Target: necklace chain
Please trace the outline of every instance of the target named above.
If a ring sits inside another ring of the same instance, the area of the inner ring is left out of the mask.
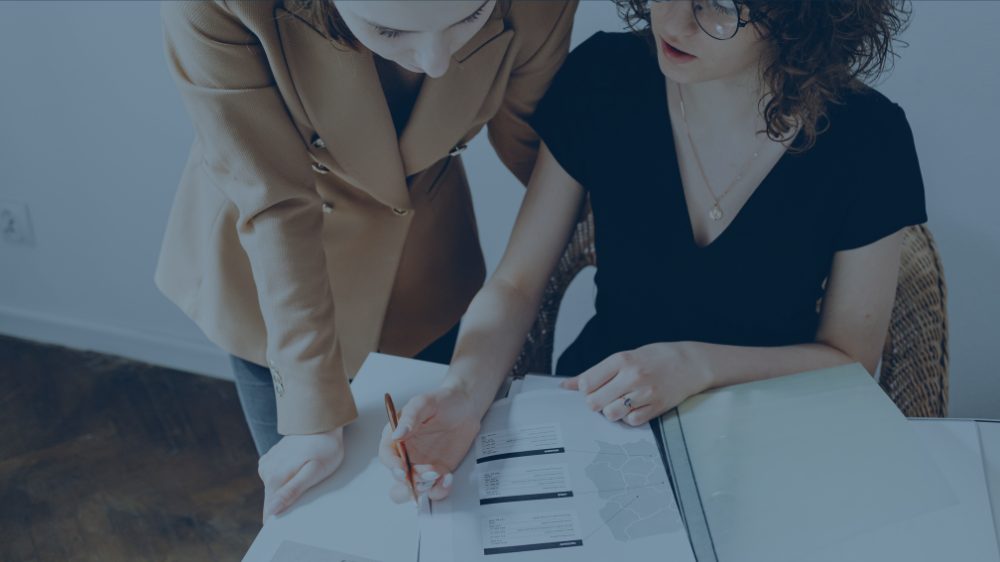
[[[751,158],[747,161],[742,170],[731,183],[721,196],[716,196],[708,180],[692,139],[684,105],[683,96],[679,83],[677,83],[680,107],[689,143],[696,161],[698,167],[704,181],[714,201],[714,205],[709,212],[709,216],[714,220],[720,220],[724,217],[719,204],[722,199],[726,197],[746,172],[753,161],[757,156],[760,150],[766,142],[767,138],[762,141],[760,145]]]

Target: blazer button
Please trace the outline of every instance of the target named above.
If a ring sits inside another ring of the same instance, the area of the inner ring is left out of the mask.
[[[322,206],[323,213],[331,214],[333,209],[332,206],[326,203],[325,202]]]
[[[461,144],[463,145],[458,145],[453,148],[449,153],[449,156],[453,156],[452,157],[456,156],[462,152],[467,148],[467,144]]]
[[[393,208],[393,212],[400,216],[404,216],[408,214],[410,210]]]
[[[314,164],[313,163],[312,168],[315,172],[322,174],[326,174],[331,170],[325,166],[321,164]]]
[[[319,148],[323,148],[326,146],[324,141],[317,135],[314,135],[312,140],[311,143],[313,147]]]
[[[277,393],[278,397],[282,397],[284,392],[282,379],[274,361],[269,359],[269,365],[272,378],[274,384],[275,392]]]

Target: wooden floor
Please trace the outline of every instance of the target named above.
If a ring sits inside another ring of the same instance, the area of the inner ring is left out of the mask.
[[[264,488],[256,472],[257,456],[232,383],[101,355],[0,337],[0,562],[94,561],[240,561],[259,530]]]

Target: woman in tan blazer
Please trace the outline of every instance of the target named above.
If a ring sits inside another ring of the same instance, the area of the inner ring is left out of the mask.
[[[452,1],[448,2],[219,1],[211,2],[163,2],[162,17],[168,63],[197,133],[172,209],[156,273],[156,283],[214,342],[232,355],[240,397],[261,455],[260,473],[265,485],[264,519],[287,508],[305,490],[334,471],[343,459],[342,427],[358,416],[348,384],[370,351],[413,357],[430,347],[428,358],[449,361],[457,323],[486,277],[469,189],[459,154],[484,125],[499,157],[522,183],[528,183],[540,141],[526,121],[567,54],[575,2]]]

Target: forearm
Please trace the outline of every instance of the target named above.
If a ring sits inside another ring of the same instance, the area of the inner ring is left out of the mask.
[[[684,347],[687,353],[691,353],[693,362],[702,368],[700,374],[707,384],[706,389],[733,385],[853,363],[858,361],[832,346],[821,343],[813,343],[776,347],[746,347],[711,344],[696,342],[685,342]]]
[[[455,350],[444,386],[459,390],[467,396],[475,414],[485,414],[501,383],[515,362],[536,316],[546,285],[554,268],[565,250],[584,196],[583,187],[562,169],[543,143],[504,257],[489,281],[473,300],[463,320]]]
[[[509,284],[493,279],[476,295],[463,319],[454,355],[443,385],[460,390],[470,398],[471,405],[478,414],[484,414],[492,402],[500,385],[517,359],[537,312],[539,302]]]

